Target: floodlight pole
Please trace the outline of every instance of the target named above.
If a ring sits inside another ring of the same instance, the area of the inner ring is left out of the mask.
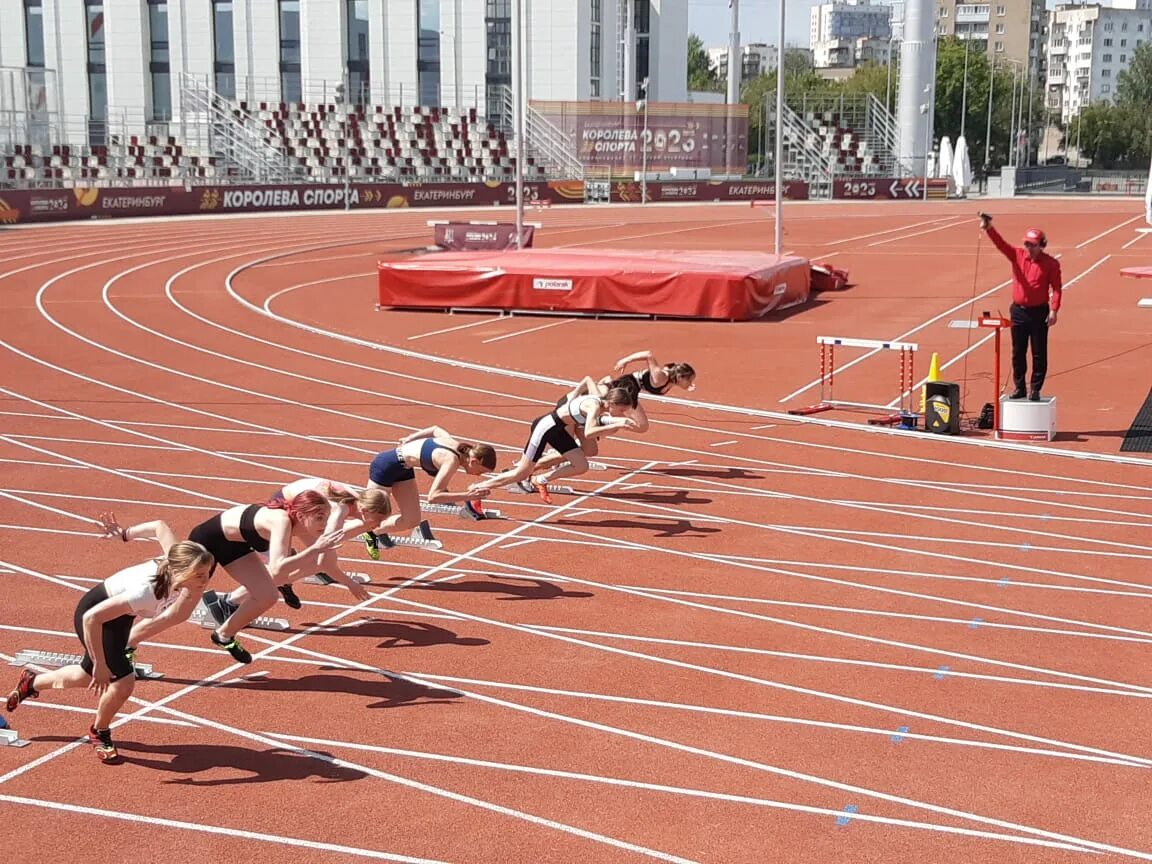
[[[776,256],[782,255],[783,243],[783,179],[781,174],[783,154],[784,69],[786,17],[786,0],[778,0],[779,8],[779,19],[777,69],[775,141],[775,180],[774,184],[775,200],[775,225],[774,252]]]
[[[516,249],[522,249],[524,217],[524,197],[523,166],[525,149],[524,144],[524,131],[525,80],[523,64],[522,41],[524,37],[524,26],[523,13],[525,0],[512,0],[513,70],[513,126],[516,144],[515,149],[515,161],[516,165],[515,184],[516,212],[515,216],[516,238]]]

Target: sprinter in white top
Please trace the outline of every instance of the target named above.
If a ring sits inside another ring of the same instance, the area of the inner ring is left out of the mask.
[[[166,523],[160,520],[122,528],[113,514],[101,514],[102,539],[117,538],[121,540],[154,539],[162,546],[163,557],[124,568],[89,590],[76,605],[73,624],[85,650],[81,663],[38,674],[26,668],[7,700],[7,711],[14,711],[24,700],[37,697],[44,689],[90,688],[100,696],[95,719],[86,736],[102,763],[115,764],[121,760],[110,734],[111,722],[132,693],[135,685],[134,646],[188,619],[199,601],[216,562],[204,546],[190,541],[179,541]]]

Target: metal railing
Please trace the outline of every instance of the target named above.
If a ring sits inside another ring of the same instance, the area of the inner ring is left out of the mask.
[[[262,131],[249,125],[247,121],[250,115],[240,110],[235,103],[220,96],[205,77],[182,73],[180,80],[180,111],[177,123],[183,139],[221,158],[239,174],[240,178],[260,182],[279,183],[301,178],[283,149],[266,138]]]
[[[538,160],[542,160],[549,175],[573,179],[584,179],[586,166],[574,155],[578,150],[575,140],[529,105],[525,109],[525,148]],[[511,131],[514,127],[512,119],[516,110],[511,88],[501,87],[503,108],[501,122],[509,135],[510,143],[515,143]]]
[[[788,179],[800,179],[808,181],[813,198],[831,197],[833,172],[827,156],[821,147],[812,141],[819,135],[788,106],[784,104],[782,116],[779,120],[778,127],[783,136],[783,158],[781,166],[781,176]],[[774,118],[775,111],[773,106],[772,113]]]

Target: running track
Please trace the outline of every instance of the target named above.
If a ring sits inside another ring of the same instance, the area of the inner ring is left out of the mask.
[[[36,847],[37,861],[183,860],[530,862],[976,862],[1152,859],[1152,831],[1143,812],[1152,764],[1148,470],[1138,454],[1118,458],[1119,441],[1148,388],[1149,331],[1134,305],[1141,288],[1116,272],[1149,256],[1137,202],[1048,200],[1003,204],[997,222],[1010,238],[1034,222],[1047,229],[1071,287],[1051,351],[1063,440],[1038,447],[1007,447],[868,429],[845,413],[796,423],[778,412],[815,399],[816,334],[914,340],[946,361],[946,377],[962,381],[969,412],[992,397],[991,352],[981,333],[947,326],[983,309],[1006,310],[1006,264],[976,238],[972,204],[791,206],[787,248],[846,267],[859,286],[768,322],[733,325],[373,312],[375,263],[382,254],[427,242],[426,212],[56,226],[0,233],[3,369],[0,373],[0,657],[26,647],[74,651],[70,622],[77,591],[152,550],[95,542],[91,517],[109,507],[126,523],[162,516],[180,532],[232,502],[259,500],[286,479],[310,474],[361,481],[368,459],[408,430],[436,423],[514,456],[530,421],[568,382],[642,346],[699,368],[698,400],[653,404],[650,434],[606,443],[608,471],[583,476],[554,506],[506,493],[491,503],[513,518],[484,524],[433,518],[443,551],[397,550],[375,564],[348,542],[346,568],[371,574],[374,599],[353,607],[342,590],[304,585],[289,633],[250,632],[252,667],[230,666],[200,628],[184,624],[140,652],[167,677],[142,684],[117,736],[127,764],[104,768],[75,739],[91,711],[88,693],[50,694],[10,718],[32,746],[0,749],[0,808],[11,837],[57,837]],[[760,209],[697,207],[555,209],[543,214],[539,244],[763,249],[772,225]],[[861,352],[836,383],[842,397],[884,402],[896,395],[894,358]]]

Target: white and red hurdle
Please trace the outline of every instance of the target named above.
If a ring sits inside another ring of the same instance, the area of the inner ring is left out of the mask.
[[[842,408],[849,409],[878,410],[886,413],[883,417],[869,419],[869,423],[875,425],[893,425],[903,423],[913,414],[913,399],[915,375],[915,354],[918,349],[918,343],[838,337],[818,336],[817,340],[820,350],[819,370],[820,401],[808,407],[790,410],[788,414],[805,416]],[[898,410],[892,414],[892,404],[873,403],[839,400],[834,397],[836,372],[836,347],[867,349],[873,351],[894,351],[899,353]]]

